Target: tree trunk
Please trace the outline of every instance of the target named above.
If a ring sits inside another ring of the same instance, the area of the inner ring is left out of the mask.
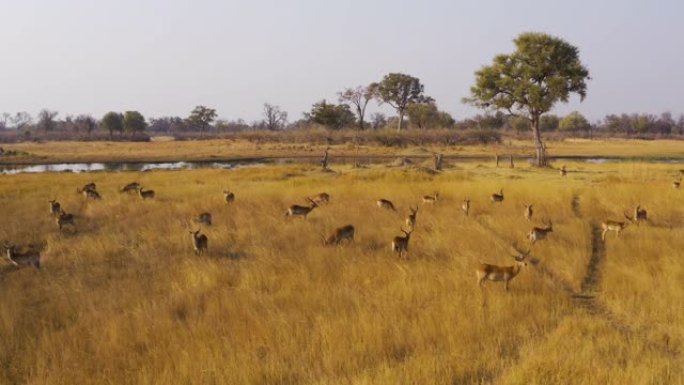
[[[540,126],[540,117],[535,115],[532,119],[532,128],[534,136],[535,145],[536,151],[536,166],[541,167],[545,167],[547,164],[545,149],[545,147],[541,139]]]
[[[401,131],[403,126],[403,124],[404,110],[400,110],[399,113],[398,131]]]

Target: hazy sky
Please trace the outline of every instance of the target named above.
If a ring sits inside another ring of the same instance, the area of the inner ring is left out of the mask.
[[[591,72],[587,99],[581,104],[576,101],[557,109],[558,114],[577,109],[595,121],[609,113],[634,112],[659,113],[667,110],[677,115],[684,111],[684,0],[631,1],[627,0],[485,0],[479,1],[433,0],[416,1],[384,0],[253,0],[0,0],[0,112],[28,111],[33,114],[46,107],[64,114],[91,113],[98,117],[107,111],[139,110],[148,117],[168,115],[186,116],[195,105],[201,104],[216,108],[221,118],[259,120],[264,102],[280,105],[295,121],[319,99],[337,100],[336,93],[346,87],[378,82],[387,72],[404,72],[422,79],[427,94],[435,98],[440,107],[460,119],[478,112],[460,102],[473,82],[475,69],[491,62],[495,54],[513,51],[512,39],[522,31],[543,31],[563,38],[579,47],[581,59]]]

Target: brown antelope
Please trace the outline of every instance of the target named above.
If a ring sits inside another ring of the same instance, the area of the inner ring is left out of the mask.
[[[532,205],[525,205],[525,207],[524,216],[527,221],[531,221],[532,215],[533,217],[533,212]]]
[[[462,211],[464,212],[466,216],[469,216],[470,202],[470,201],[467,197],[463,202],[461,206]]]
[[[61,207],[60,203],[53,199],[49,201],[50,205],[50,214],[54,216],[55,216],[59,215],[62,210],[61,211]]]
[[[418,207],[414,208],[410,207],[409,206],[410,212],[406,220],[406,224],[408,228],[412,229],[414,228],[416,224],[416,220],[418,209]]]
[[[637,205],[634,210],[634,214],[632,218],[629,218],[625,213],[625,215],[630,221],[638,226],[641,222],[648,222],[648,215],[646,210],[641,208],[640,205]]]
[[[306,199],[310,201],[310,206],[293,205],[289,207],[285,215],[288,216],[300,216],[306,219],[308,214],[316,208],[318,207],[317,203],[312,200],[308,198]]]
[[[517,276],[523,267],[527,266],[526,257],[529,255],[530,251],[523,253],[516,250],[517,254],[512,256],[515,260],[515,265],[509,266],[501,266],[483,263],[480,263],[476,270],[476,274],[478,285],[482,288],[484,283],[486,280],[498,282],[503,281],[505,286],[505,290],[508,291],[510,281]]]
[[[563,165],[560,170],[560,176],[562,176],[562,177],[566,176],[567,172],[566,167],[567,166]]]
[[[234,202],[235,198],[235,197],[234,193],[227,190],[222,191],[224,195],[224,199],[227,204],[230,204]]]
[[[137,192],[140,187],[140,184],[137,182],[131,182],[133,183],[129,183],[124,186],[120,188],[120,192],[123,193],[133,193]]]
[[[533,244],[537,241],[538,241],[542,240],[546,238],[547,234],[553,232],[553,227],[551,222],[549,222],[549,225],[543,228],[537,227],[533,227],[533,229],[529,232],[527,236],[530,242]]]
[[[206,235],[200,233],[201,231],[201,225],[197,231],[188,230],[191,235],[193,246],[196,255],[200,256],[207,251],[208,247],[208,239]]]
[[[323,192],[321,193],[320,193],[311,198],[311,200],[312,200],[318,204],[327,203],[329,203],[330,199],[330,195],[327,193]]]
[[[439,197],[439,193],[437,191],[433,196],[427,195],[423,196],[423,204],[433,204],[437,203]]]
[[[212,217],[211,213],[207,212],[202,212],[194,218],[193,219],[194,222],[200,224],[212,225]]]
[[[348,225],[337,228],[334,231],[329,237],[324,240],[324,245],[338,245],[344,240],[351,242],[354,240],[355,229],[353,225]]]
[[[389,209],[395,211],[396,211],[395,207],[392,202],[386,199],[379,199],[376,203],[379,208]]]
[[[40,260],[41,258],[40,251],[36,250],[30,250],[22,252],[17,251],[17,247],[6,242],[3,245],[6,256],[10,263],[14,265],[19,267],[26,266],[33,266],[39,269],[40,267]]]
[[[55,221],[58,226],[60,231],[62,230],[64,226],[69,225],[73,228],[75,228],[74,215],[61,211],[58,217],[56,217]]]
[[[81,194],[82,193],[85,191],[90,190],[96,191],[96,184],[93,182],[89,182],[91,183],[86,184],[82,187],[81,188],[77,188],[77,193]]]
[[[82,190],[82,193],[86,199],[99,200],[101,199],[101,195],[94,189],[86,189]]]
[[[153,190],[144,190],[141,185],[138,189],[138,193],[140,197],[144,200],[149,199],[153,199],[155,196],[155,191]]]
[[[490,199],[492,203],[499,203],[503,202],[504,198],[503,189],[500,189],[500,192],[491,194],[491,195]]]
[[[395,236],[391,244],[391,250],[398,253],[400,258],[404,256],[408,253],[408,247],[411,234],[413,231],[413,229],[409,229],[409,231],[407,231],[400,229],[406,236]]]
[[[677,180],[673,182],[672,187],[675,189],[679,189],[681,184],[681,180]]]
[[[605,236],[608,231],[615,231],[618,238],[620,233],[620,232],[624,230],[627,226],[629,222],[620,222],[611,220],[607,220],[602,222],[601,226],[602,230],[602,234],[601,236],[603,241],[605,241]],[[627,219],[631,221],[631,217],[630,219],[626,214]]]

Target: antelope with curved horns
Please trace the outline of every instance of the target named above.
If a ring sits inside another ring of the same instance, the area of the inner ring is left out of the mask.
[[[537,227],[533,227],[533,229],[529,232],[527,236],[529,240],[532,244],[536,243],[536,241],[538,241],[542,240],[546,238],[547,234],[553,232],[553,226],[551,222],[549,220],[549,224],[545,227],[543,228]]]
[[[376,203],[379,208],[387,209],[391,210],[396,211],[396,209],[392,202],[390,200],[384,199],[379,199]]]
[[[224,199],[227,204],[231,204],[234,202],[235,198],[235,196],[233,192],[226,190],[223,191],[224,197]]]
[[[293,205],[289,207],[285,215],[286,216],[300,216],[306,219],[308,214],[316,208],[318,207],[317,203],[312,200],[308,198],[306,199],[310,202],[310,206]]]
[[[532,220],[531,219],[533,215],[533,209],[531,204],[529,205],[525,205],[524,217],[528,222]]]
[[[193,246],[196,255],[200,256],[207,251],[208,247],[208,239],[206,235],[201,233],[201,225],[197,231],[189,230],[190,235],[191,234]]]
[[[416,224],[416,220],[418,209],[418,207],[414,208],[410,207],[409,206],[410,212],[406,220],[406,224],[409,229],[413,229],[414,228]]]
[[[470,202],[470,201],[467,197],[463,202],[461,206],[462,211],[464,212],[466,216],[469,216]]]
[[[501,266],[484,263],[481,262],[476,270],[477,283],[482,288],[484,283],[486,280],[498,282],[504,281],[505,289],[507,292],[509,288],[509,282],[517,276],[523,267],[527,266],[526,259],[530,252],[529,250],[523,253],[519,251],[513,246],[512,248],[516,250],[516,254],[512,255],[515,260],[515,265],[509,266]]]
[[[334,230],[334,231],[329,237],[324,240],[324,245],[339,245],[342,241],[346,240],[350,242],[354,241],[355,229],[353,225],[347,225],[338,228]]]
[[[423,204],[433,204],[437,203],[439,197],[439,193],[435,191],[434,195],[426,195],[422,197]]]
[[[58,216],[61,212],[61,206],[59,202],[57,200],[54,199],[47,202],[51,203],[50,204],[50,214],[53,216]]]
[[[17,267],[28,266],[33,266],[38,269],[40,268],[41,251],[31,249],[27,251],[21,252],[18,251],[16,246],[5,242],[3,246],[5,254],[10,263]]]
[[[500,189],[500,192],[491,194],[491,195],[490,199],[492,203],[500,203],[504,201],[504,198],[503,189]]]
[[[602,232],[601,237],[605,243],[605,238],[608,231],[615,231],[618,238],[620,233],[620,232],[624,230],[631,221],[631,219],[625,213],[625,216],[629,222],[620,222],[611,220],[607,220],[601,223]]]
[[[409,231],[405,231],[402,227],[401,231],[406,235],[404,236],[395,236],[391,244],[391,250],[398,253],[400,258],[404,256],[408,253],[408,248],[411,234],[413,231],[413,229],[409,229]]]

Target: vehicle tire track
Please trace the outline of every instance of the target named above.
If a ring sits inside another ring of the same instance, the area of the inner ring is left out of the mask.
[[[582,281],[582,294],[587,294],[597,291],[601,280],[601,273],[602,267],[605,257],[605,245],[602,239],[602,228],[595,222],[591,222],[591,252],[585,275]]]

